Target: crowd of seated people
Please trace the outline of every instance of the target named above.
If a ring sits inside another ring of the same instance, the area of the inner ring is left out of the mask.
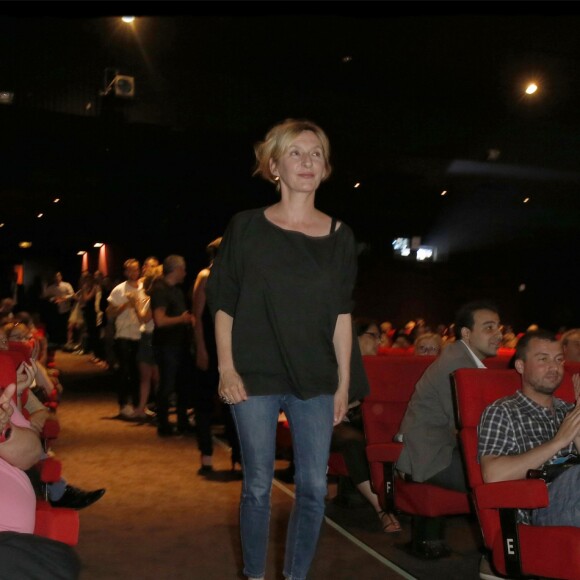
[[[439,354],[445,347],[456,340],[454,322],[448,324],[440,323],[433,327],[426,323],[423,318],[416,318],[407,322],[400,327],[395,327],[391,321],[385,321],[379,324],[380,332],[378,355],[428,354],[418,352],[417,345],[420,337],[423,342],[423,336],[428,334],[429,340],[430,354]],[[502,342],[500,346],[499,354],[513,354],[519,338],[527,332],[538,330],[538,325],[533,323],[517,334],[509,323],[502,326]],[[563,328],[559,336],[563,343],[564,350],[566,351],[568,339],[580,340],[580,329],[567,330]],[[573,352],[575,344],[572,340],[570,348]],[[580,361],[580,345],[576,357]],[[434,347],[436,341],[438,348]]]
[[[11,319],[0,326],[0,352],[8,352],[17,348],[18,343],[31,346],[29,351],[24,350],[15,365],[17,372],[16,394],[17,409],[28,421],[28,427],[34,430],[40,439],[47,420],[58,421],[58,417],[55,411],[63,391],[58,372],[53,369],[47,369],[35,355],[42,350],[35,336],[34,329],[30,316],[26,313],[16,313]],[[68,507],[74,509],[82,509],[91,505],[104,495],[105,489],[86,491],[67,483],[64,478],[47,484],[45,488],[52,507]],[[29,469],[27,473],[39,497],[43,495],[44,490],[38,471],[38,465]],[[47,453],[43,452],[41,459],[47,458]]]

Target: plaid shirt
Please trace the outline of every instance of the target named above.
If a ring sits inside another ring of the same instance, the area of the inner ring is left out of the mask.
[[[530,450],[554,438],[564,418],[574,405],[554,397],[553,402],[553,410],[544,407],[536,403],[524,395],[520,390],[513,395],[507,396],[489,405],[483,412],[478,429],[478,459],[486,455],[518,455]],[[570,443],[550,459],[544,465],[552,464],[557,458],[566,456],[576,451],[574,443]],[[520,510],[519,519],[524,523],[529,523],[529,510]]]

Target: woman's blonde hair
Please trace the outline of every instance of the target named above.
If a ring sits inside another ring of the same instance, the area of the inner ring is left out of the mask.
[[[325,172],[324,181],[330,176],[332,169],[330,162],[330,145],[328,137],[322,129],[314,123],[308,120],[286,119],[269,130],[264,140],[255,144],[254,148],[256,159],[256,164],[253,175],[259,175],[263,178],[271,182],[276,184],[278,180],[272,173],[270,167],[270,160],[278,161],[286,151],[293,140],[297,138],[303,131],[309,131],[315,134],[320,141],[325,163]]]

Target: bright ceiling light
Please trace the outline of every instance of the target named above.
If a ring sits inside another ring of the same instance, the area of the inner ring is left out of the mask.
[[[358,182],[354,184],[354,188],[359,188],[361,184],[359,183],[361,182]]]
[[[101,242],[98,242],[94,243],[94,245],[95,248],[99,248],[101,247],[105,244]]]
[[[122,21],[129,24],[130,23],[134,22],[135,18],[135,16],[123,16],[122,19]]]
[[[534,83],[530,83],[526,88],[525,90],[526,94],[530,95],[535,93],[538,89],[538,86]]]
[[[77,255],[82,256],[87,253],[85,252],[87,251],[83,251],[81,250],[77,252]]]

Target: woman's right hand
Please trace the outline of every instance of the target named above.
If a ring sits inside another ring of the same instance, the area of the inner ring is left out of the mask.
[[[247,400],[248,396],[244,387],[242,379],[238,373],[233,368],[220,373],[220,378],[218,392],[220,399],[227,404],[235,404]]]

